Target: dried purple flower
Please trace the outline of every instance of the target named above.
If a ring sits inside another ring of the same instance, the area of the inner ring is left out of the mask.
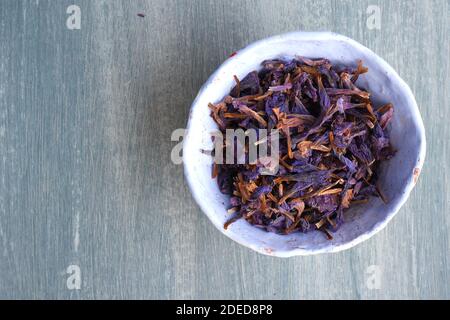
[[[227,129],[250,128],[278,129],[281,135],[279,153],[281,167],[275,176],[261,175],[260,170],[267,161],[260,158],[257,164],[213,164],[213,175],[217,180],[221,192],[230,195],[230,212],[235,214],[223,227],[227,228],[234,221],[243,218],[258,228],[281,234],[296,232],[307,232],[312,229],[323,231],[328,238],[332,238],[330,231],[336,231],[343,222],[346,210],[354,204],[368,201],[370,196],[385,198],[377,185],[377,169],[380,162],[391,158],[396,153],[391,146],[386,129],[393,116],[394,109],[391,103],[373,110],[370,93],[356,86],[359,76],[369,71],[358,61],[356,67],[335,68],[328,59],[313,59],[298,57],[289,61],[277,59],[263,61],[261,70],[251,72],[241,80],[235,77],[236,85],[222,101],[216,104],[209,104],[211,115],[223,133]]]

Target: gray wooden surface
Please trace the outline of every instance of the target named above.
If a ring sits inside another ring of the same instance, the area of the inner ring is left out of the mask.
[[[137,298],[223,298],[227,299],[390,298],[450,298],[450,174],[449,1],[340,1],[206,0],[184,1],[88,1],[0,0],[0,298]],[[426,126],[428,146],[426,163],[418,184],[407,203],[386,229],[357,247],[337,254],[281,259],[260,255],[240,246],[219,233],[201,212],[193,200],[184,180],[182,166],[170,163],[171,131],[185,126],[190,105],[202,83],[229,54],[255,40],[275,34],[296,30],[329,30],[344,34],[364,44],[386,59],[408,83],[415,94]],[[66,8],[73,3],[81,8],[81,30],[68,30]],[[381,28],[371,30],[366,26],[368,5],[377,5],[381,10]],[[81,288],[77,290],[67,282],[70,265],[79,266],[81,273]]]

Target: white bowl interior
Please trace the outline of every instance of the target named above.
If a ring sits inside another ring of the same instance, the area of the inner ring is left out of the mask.
[[[414,185],[416,176],[422,165],[425,155],[425,141],[423,124],[414,98],[409,88],[389,65],[371,51],[353,40],[333,33],[309,33],[297,32],[274,37],[257,42],[240,51],[233,57],[227,60],[210,78],[200,91],[192,106],[188,126],[188,132],[184,139],[183,156],[186,177],[194,197],[202,209],[218,229],[234,240],[261,253],[284,257],[289,256],[338,251],[352,246],[368,238],[385,226],[405,201]],[[207,106],[209,102],[218,102],[227,94],[234,85],[233,75],[237,75],[241,79],[251,71],[260,69],[260,64],[263,60],[275,58],[291,58],[295,56],[303,56],[313,58],[325,57],[335,64],[355,66],[358,59],[362,60],[370,71],[359,78],[358,85],[365,88],[370,92],[375,106],[390,102],[394,104],[394,116],[389,129],[392,144],[397,151],[396,157],[380,166],[380,186],[389,201],[387,205],[377,198],[373,198],[369,203],[351,208],[345,215],[345,222],[339,230],[333,234],[334,239],[330,241],[320,231],[282,235],[266,232],[254,227],[242,219],[232,224],[226,231],[222,225],[230,218],[228,197],[220,192],[216,181],[211,178],[212,157],[202,154],[201,150],[211,150],[213,146],[210,137],[217,127],[211,117]]]

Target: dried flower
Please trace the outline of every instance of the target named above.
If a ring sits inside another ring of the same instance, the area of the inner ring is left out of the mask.
[[[354,204],[368,201],[368,196],[377,196],[387,201],[377,186],[377,170],[380,162],[390,159],[395,153],[390,144],[386,129],[393,116],[394,109],[392,103],[373,109],[369,92],[357,87],[356,82],[360,75],[369,71],[358,60],[356,68],[336,68],[326,59],[312,59],[299,57],[289,61],[276,59],[264,61],[261,70],[251,72],[241,80],[235,77],[236,85],[221,102],[209,105],[212,117],[222,132],[228,129],[274,129],[280,131],[280,145],[279,156],[281,167],[276,175],[261,175],[260,171],[267,159],[261,157],[257,164],[214,164],[212,171],[223,193],[230,195],[230,213],[235,215],[224,225],[225,229],[233,222],[241,218],[260,228],[281,234],[304,232],[314,229],[323,231],[329,239],[333,238],[329,230],[336,231],[343,222],[345,211]]]

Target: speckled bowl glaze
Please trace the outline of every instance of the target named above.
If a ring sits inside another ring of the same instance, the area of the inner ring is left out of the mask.
[[[237,242],[258,252],[272,256],[285,257],[341,251],[352,247],[366,240],[385,227],[406,201],[418,178],[424,161],[426,146],[424,126],[414,97],[409,87],[389,65],[372,51],[355,41],[344,36],[327,32],[295,32],[272,37],[258,41],[239,51],[223,63],[204,85],[192,105],[183,146],[183,161],[186,178],[195,199],[201,208],[218,230]],[[260,64],[263,60],[275,58],[291,58],[297,55],[313,58],[324,57],[339,65],[355,65],[358,59],[362,59],[369,72],[360,77],[357,84],[365,88],[370,92],[375,106],[389,102],[393,103],[395,112],[389,130],[392,145],[398,150],[394,158],[382,164],[380,170],[380,186],[389,200],[387,205],[377,198],[372,198],[369,203],[350,208],[345,215],[345,222],[330,241],[319,231],[281,235],[266,232],[251,225],[243,219],[236,221],[226,231],[222,226],[231,216],[226,212],[229,207],[229,199],[219,191],[216,180],[211,179],[212,158],[199,150],[211,150],[213,146],[209,135],[218,128],[209,115],[208,102],[219,102],[234,85],[233,75],[243,78],[250,71],[260,69]]]

